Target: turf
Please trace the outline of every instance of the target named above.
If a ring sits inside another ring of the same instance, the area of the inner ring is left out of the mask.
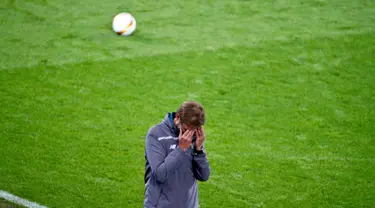
[[[106,1],[18,1],[0,2],[0,18],[2,39],[0,43],[0,156],[0,189],[50,207],[141,207],[143,202],[144,137],[149,127],[160,121],[168,111],[175,110],[182,101],[192,99],[202,102],[207,110],[208,121],[205,127],[207,138],[206,146],[212,170],[211,180],[199,184],[201,207],[370,207],[374,205],[375,154],[375,25],[375,3],[371,1],[312,1],[187,1],[128,2]],[[131,11],[137,19],[137,32],[131,37],[119,37],[111,31],[111,17],[120,11]]]
[[[7,201],[4,199],[0,198],[0,208],[24,208],[24,207],[17,204],[15,204],[11,202]]]

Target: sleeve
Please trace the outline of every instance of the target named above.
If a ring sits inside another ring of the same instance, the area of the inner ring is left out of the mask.
[[[162,183],[166,181],[170,175],[174,174],[174,172],[180,164],[182,159],[185,154],[183,150],[178,147],[169,154],[167,156],[167,152],[162,144],[156,137],[149,133],[146,138],[146,153],[148,161],[151,167],[151,175],[156,178],[157,181]]]
[[[195,178],[200,181],[206,181],[209,179],[210,173],[210,167],[205,150],[203,150],[203,152],[199,154],[194,154],[193,163],[193,170]]]

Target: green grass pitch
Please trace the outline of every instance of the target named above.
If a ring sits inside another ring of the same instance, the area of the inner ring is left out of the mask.
[[[144,138],[148,128],[161,121],[166,112],[175,110],[183,100],[197,100],[205,106],[208,118],[205,128],[207,136],[206,147],[212,171],[209,181],[199,184],[201,208],[236,207],[342,207],[369,208],[375,205],[375,4],[373,0],[229,0],[187,1],[167,0],[152,1],[28,0],[1,0],[0,6],[0,189],[49,207],[143,207]],[[137,20],[137,32],[131,37],[118,37],[111,29],[111,18],[119,12],[131,12]]]

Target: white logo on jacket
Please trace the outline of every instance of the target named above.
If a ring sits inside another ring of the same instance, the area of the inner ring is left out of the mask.
[[[171,144],[169,149],[175,149],[176,148],[176,144],[172,144],[172,146]]]
[[[170,140],[168,139],[178,140],[178,137],[168,136],[164,137],[158,137],[159,142],[161,140]]]

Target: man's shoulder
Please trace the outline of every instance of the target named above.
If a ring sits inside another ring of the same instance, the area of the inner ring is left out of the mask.
[[[159,135],[161,130],[163,129],[162,124],[163,123],[158,123],[158,124],[151,126],[148,130],[147,135],[153,136],[157,136]]]
[[[172,139],[176,139],[173,135],[170,129],[165,123],[161,122],[161,123],[155,125],[150,128],[149,129],[147,134],[147,138],[151,138],[155,139],[159,141],[168,140]],[[178,140],[178,137],[177,138]]]
[[[159,123],[154,125],[149,128],[147,134],[151,136],[157,137],[163,134],[163,132],[164,132],[169,129],[168,128],[164,123],[165,122],[161,122]]]

